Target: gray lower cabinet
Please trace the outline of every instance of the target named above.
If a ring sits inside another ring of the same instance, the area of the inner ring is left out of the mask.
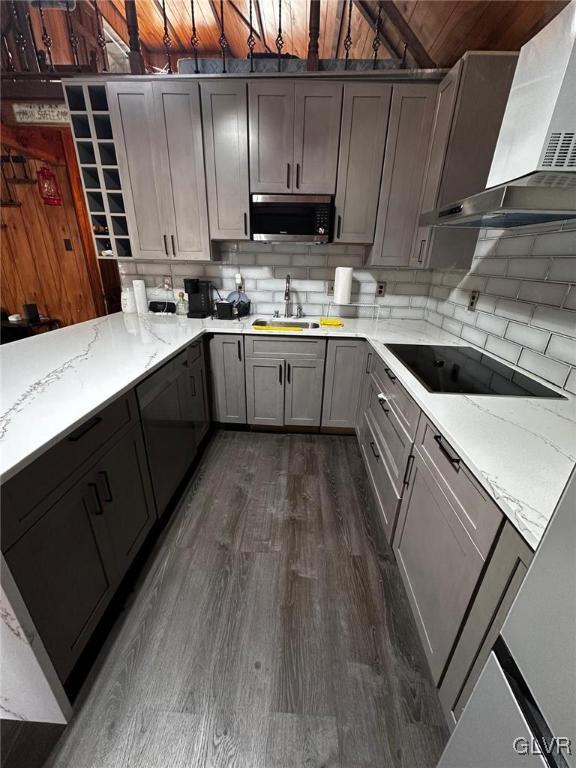
[[[188,348],[187,358],[184,365],[186,369],[185,378],[187,384],[183,398],[183,416],[186,421],[191,422],[194,431],[196,447],[199,446],[209,430],[210,424],[210,414],[206,368],[204,353],[204,345],[202,341],[197,341]]]
[[[328,429],[355,429],[357,413],[364,360],[366,353],[366,343],[360,340],[348,339],[329,339],[327,345],[322,414],[322,427]]]
[[[304,359],[286,359],[285,407],[284,414],[284,422],[286,426],[320,427],[322,404],[322,395],[324,371],[324,359],[316,360],[306,358]]]
[[[284,394],[285,360],[278,358],[247,358],[245,365],[246,387],[247,420],[248,424],[267,426],[284,426]]]
[[[428,420],[422,417],[416,437],[411,476],[402,500],[393,546],[398,564],[434,680],[440,681],[503,518],[500,511],[477,484],[454,451]]]
[[[249,238],[249,202],[248,134],[247,99],[247,82],[240,80],[208,80],[200,84],[201,90],[207,189],[209,206],[210,232],[211,239],[226,239],[243,240]]]
[[[392,89],[392,85],[383,83],[357,83],[345,83],[344,88],[335,206],[336,220],[335,242],[348,243],[373,243],[376,218]]]
[[[113,595],[119,581],[154,522],[155,512],[148,479],[140,426],[136,424],[81,478],[51,506],[42,515],[5,554],[5,558],[42,640],[62,681],[67,678]]]
[[[222,423],[247,423],[245,374],[244,365],[244,342],[241,334],[221,334],[213,337],[210,342],[210,359],[214,416],[216,421]]]

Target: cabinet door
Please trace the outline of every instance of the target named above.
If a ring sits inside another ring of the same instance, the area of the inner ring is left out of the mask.
[[[261,359],[246,358],[246,377],[247,422],[251,424],[283,426],[284,422],[284,360],[279,358]]]
[[[444,494],[428,466],[416,450],[410,483],[403,497],[394,540],[394,548],[399,568],[434,680],[439,681],[465,615],[485,561],[474,544],[451,503]]]
[[[155,510],[141,427],[138,425],[131,430],[99,461],[95,471],[95,476],[99,493],[104,509],[104,518],[115,561],[118,580],[124,575],[144,541],[156,518]]]
[[[415,232],[418,224],[420,195],[424,180],[426,160],[433,118],[437,86],[410,84],[394,86],[386,145],[378,211],[375,244],[370,257],[370,264],[386,266],[405,266],[409,264]]]
[[[252,82],[248,84],[249,102],[250,147],[250,188],[252,193],[286,193],[293,190],[295,171],[293,163],[294,107],[294,83],[286,80],[276,80],[263,82]]]
[[[322,418],[322,427],[337,429],[355,429],[361,380],[365,355],[365,342],[347,339],[329,339],[327,349]]]
[[[344,85],[344,91],[336,195],[336,223],[335,242],[358,243],[369,243],[373,242],[389,111],[392,89],[391,85],[379,83],[352,83]]]
[[[213,338],[210,343],[210,353],[213,399],[216,421],[223,423],[246,423],[246,402],[245,377],[243,355],[243,339],[241,335],[229,334],[223,334]]]
[[[342,83],[316,83],[308,81],[295,84],[294,152],[295,172],[293,191],[308,194],[335,194],[342,97]]]
[[[201,443],[210,426],[210,417],[203,345],[201,341],[190,346],[188,356],[187,366],[188,370],[188,388],[189,394],[186,407],[185,418],[192,422],[195,435],[195,441],[197,446]]]
[[[103,508],[95,482],[86,478],[75,486],[44,514],[6,554],[5,558],[42,640],[61,680],[65,681],[111,598],[116,584],[114,561],[110,550],[106,545],[107,535]]]
[[[206,189],[199,90],[198,84],[193,82],[163,82],[153,83],[156,140],[153,146],[161,172],[157,178],[148,179],[148,185],[158,184],[161,191],[169,237],[170,254],[176,259],[193,260],[210,260],[210,249]]]
[[[286,361],[286,371],[284,423],[288,426],[319,426],[321,418],[323,377],[324,371],[324,360],[295,359]]]
[[[156,145],[159,140],[155,127],[153,116],[154,109],[152,83],[120,82],[108,82],[107,90],[119,170],[122,177],[123,199],[130,232],[134,258],[163,259],[169,258],[168,243],[168,233],[162,201],[165,192],[163,181],[165,170],[157,165]]]
[[[208,195],[211,238],[243,240],[249,238],[249,196],[247,86],[245,81],[225,80],[221,81],[208,81],[201,84],[207,188]]]

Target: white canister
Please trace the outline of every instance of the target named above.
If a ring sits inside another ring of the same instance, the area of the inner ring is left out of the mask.
[[[148,303],[145,284],[144,280],[133,280],[132,282],[134,293],[135,302],[137,314],[148,314]]]
[[[136,305],[134,293],[133,288],[129,287],[123,287],[121,294],[121,308],[123,312],[128,313],[136,313]]]
[[[334,294],[334,303],[344,305],[350,303],[352,286],[353,267],[337,267],[335,271]]]

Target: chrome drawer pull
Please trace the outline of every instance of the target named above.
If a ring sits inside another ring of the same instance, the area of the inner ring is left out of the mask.
[[[434,435],[434,439],[437,443],[441,451],[452,465],[456,471],[459,471],[461,459],[444,443],[441,435]]]
[[[381,393],[380,392],[377,396],[379,403],[383,410],[385,414],[389,413],[390,409],[386,407],[387,402],[388,402],[386,397]]]
[[[373,454],[377,461],[379,460],[380,456],[377,452],[375,448],[375,444],[374,441],[370,441],[370,446],[372,450]]]
[[[386,368],[384,369],[388,377],[391,381],[395,381],[397,378],[388,367],[384,367]]]

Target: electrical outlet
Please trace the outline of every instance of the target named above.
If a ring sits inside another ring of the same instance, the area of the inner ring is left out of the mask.
[[[334,281],[328,281],[326,284],[326,295],[329,296],[333,296],[334,294]]]
[[[467,309],[470,311],[474,311],[479,297],[479,291],[471,291],[470,295]]]
[[[385,296],[386,290],[386,282],[377,282],[376,287],[376,295],[377,297],[381,297]]]

